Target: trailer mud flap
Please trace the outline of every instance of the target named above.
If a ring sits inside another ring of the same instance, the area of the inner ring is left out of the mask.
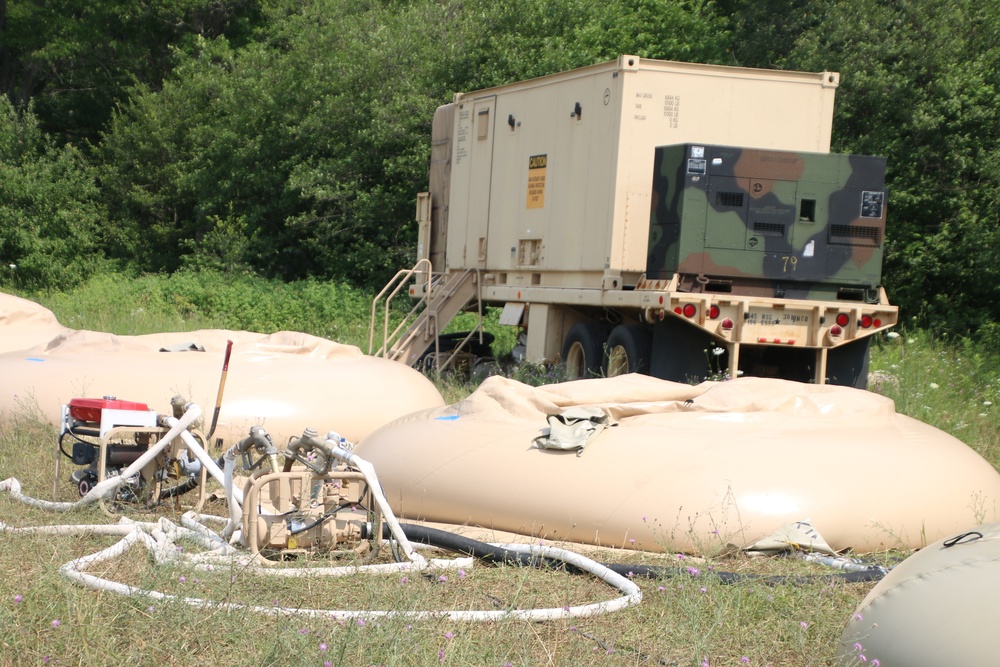
[[[668,318],[653,325],[653,349],[650,368],[650,376],[677,382],[691,382],[700,383],[707,378],[709,370],[707,353],[710,347],[714,347],[710,336],[697,328],[673,317]]]
[[[866,389],[868,379],[871,337],[869,336],[837,347],[831,348],[828,352],[826,377],[829,384],[854,387],[860,389]]]

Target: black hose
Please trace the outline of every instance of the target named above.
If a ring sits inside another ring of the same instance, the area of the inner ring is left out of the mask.
[[[344,503],[327,512],[311,523],[303,527],[293,530],[289,530],[289,535],[297,535],[312,529],[320,525],[331,518],[332,518],[340,511],[349,507],[356,506],[356,503]],[[291,511],[280,516],[291,514]]]
[[[775,575],[766,575],[712,571],[711,574],[718,578],[722,584],[733,584],[745,581],[755,581],[768,585],[802,585],[818,580],[835,580],[847,583],[855,583],[876,581],[885,576],[886,571],[877,567],[870,567],[864,570],[835,573],[823,575],[797,575],[793,576]],[[632,578],[665,578],[677,575],[688,575],[692,574],[685,568],[639,565],[603,564],[620,575]]]
[[[445,550],[475,557],[490,563],[524,566],[537,566],[550,564],[546,560],[527,554],[506,549],[439,529],[413,524],[399,524],[407,538],[412,542],[431,545]],[[877,566],[865,570],[822,575],[798,576],[775,576],[721,572],[711,572],[724,584],[732,584],[744,581],[757,581],[766,585],[800,585],[818,581],[838,581],[846,583],[870,582],[880,580],[887,572]],[[620,575],[632,578],[666,578],[678,575],[691,575],[686,568],[643,565],[615,564],[604,564],[604,566]],[[579,568],[557,561],[551,561],[572,572],[580,573]],[[390,537],[388,525],[381,530],[385,539]]]
[[[431,545],[449,551],[474,557],[490,563],[526,566],[533,566],[539,564],[539,559],[527,554],[517,552],[435,528],[412,524],[400,524],[407,539],[413,542]],[[392,536],[388,525],[383,525],[382,532],[383,539],[388,539]]]
[[[175,486],[162,491],[160,495],[160,499],[169,498],[173,498],[189,492],[196,488],[200,482],[200,475],[196,475],[189,478],[184,482]],[[221,468],[225,465],[224,453],[218,457],[214,463]]]
[[[76,441],[92,447],[96,450],[97,446],[93,443],[83,439],[76,431],[80,431],[84,435],[92,437],[99,437],[99,430],[87,429],[78,427],[75,429],[68,429],[62,432],[58,439],[58,445],[62,454],[72,461],[74,457],[64,449],[63,440],[68,434]]]

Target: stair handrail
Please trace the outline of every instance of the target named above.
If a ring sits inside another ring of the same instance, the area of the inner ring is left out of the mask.
[[[479,341],[481,345],[483,341],[483,314],[481,273],[479,269],[469,269],[464,273],[467,275],[471,273],[475,274],[477,310],[477,323],[460,342],[451,351],[443,365],[440,360],[440,351],[438,335],[434,335],[435,347],[435,359],[436,369],[438,373],[445,371],[452,363],[463,348],[475,334],[479,333]],[[437,318],[434,314],[435,327],[437,327]]]
[[[369,333],[369,355],[378,356],[387,356],[389,348],[389,340],[396,337],[422,304],[426,303],[430,298],[433,279],[433,267],[429,259],[421,258],[412,268],[399,270],[380,292],[373,299],[371,311]],[[389,332],[389,318],[391,301],[406,284],[413,274],[426,275],[426,287],[422,298],[417,301],[399,325],[393,331],[391,335]],[[379,350],[373,353],[374,343],[374,335],[378,304],[385,297],[385,309],[383,321],[383,336],[382,345]]]
[[[459,274],[434,274],[428,260],[422,259],[411,269],[399,271],[373,300],[369,333],[369,353],[393,360],[398,360],[410,353],[416,339],[422,335],[429,341],[433,341],[435,367],[440,371],[448,368],[473,335],[478,334],[482,343],[483,323],[483,307],[481,289],[481,273],[479,269],[467,269]],[[443,364],[439,338],[441,326],[438,317],[441,306],[449,302],[471,278],[478,309],[478,323],[448,355]],[[391,333],[389,331],[389,315],[391,311],[391,301],[415,274],[428,276],[424,292]],[[382,346],[373,354],[378,305],[384,300],[383,337]]]
[[[457,291],[471,276],[475,276],[474,284],[479,285],[479,271],[475,269],[467,269],[460,274],[449,274],[440,276],[440,281],[431,287],[436,293],[429,293],[415,306],[414,311],[422,303],[426,304],[425,310],[421,313],[420,318],[426,316],[426,321],[423,326],[417,327],[417,320],[409,328],[405,336],[401,336],[392,344],[392,348],[386,351],[385,356],[393,360],[398,360],[403,357],[412,345],[412,341],[422,333],[426,334],[425,338],[433,341],[436,359],[440,352],[438,337],[441,329],[438,319],[440,306],[439,301],[446,303],[452,298]],[[400,324],[390,339],[394,339],[401,328],[408,323],[409,314],[406,320]]]

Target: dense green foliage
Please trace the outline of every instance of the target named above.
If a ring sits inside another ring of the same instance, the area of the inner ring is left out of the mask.
[[[1000,228],[1000,8],[994,3],[927,1],[659,0],[411,1],[171,0],[164,2],[101,0],[81,9],[73,3],[0,0],[0,87],[7,97],[0,109],[0,136],[19,137],[23,144],[0,146],[0,261],[20,268],[0,270],[0,285],[63,286],[85,277],[103,256],[130,270],[153,272],[205,267],[282,279],[336,279],[371,288],[413,259],[415,193],[425,188],[431,116],[452,94],[610,59],[621,53],[687,61],[842,72],[834,130],[834,150],[887,156],[891,207],[885,280],[891,299],[922,326],[1000,340]],[[42,267],[46,254],[60,266]]]
[[[87,277],[98,265],[98,251],[104,214],[98,200],[98,192],[88,167],[79,152],[71,144],[59,148],[40,130],[31,112],[19,113],[4,96],[0,96],[0,283],[24,288],[65,287]]]
[[[187,49],[199,35],[210,39],[229,34],[237,38],[247,35],[260,14],[257,0],[104,0],[82,3],[71,0],[49,0],[42,2],[3,0],[0,6],[0,89],[20,108],[32,100],[43,125],[55,134],[71,140],[95,139],[110,116],[114,104],[126,98],[131,81],[138,80],[155,85],[172,71],[175,53]]]
[[[800,38],[787,61],[791,67],[840,69],[843,82],[834,126],[835,148],[845,152],[887,155],[891,206],[886,265],[892,296],[910,315],[941,330],[961,332],[983,328],[994,345],[1000,345],[1000,224],[1000,4],[967,0],[911,0],[877,5],[859,0],[838,3],[821,24]]]

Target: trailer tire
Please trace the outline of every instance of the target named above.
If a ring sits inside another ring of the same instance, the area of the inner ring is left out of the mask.
[[[652,345],[652,337],[647,328],[640,325],[618,325],[612,331],[608,339],[607,350],[604,361],[604,370],[606,377],[613,377],[629,373],[649,374]]]
[[[587,320],[578,322],[571,327],[564,340],[562,351],[562,359],[565,365],[566,374],[568,379],[576,379],[600,376],[602,371],[606,333],[605,329],[596,322]]]

